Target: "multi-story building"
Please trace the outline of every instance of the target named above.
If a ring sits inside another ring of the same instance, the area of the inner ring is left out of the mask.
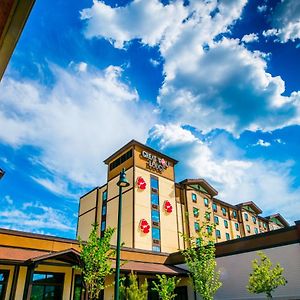
[[[170,253],[186,247],[182,234],[197,238],[197,234],[205,220],[215,224],[215,236],[216,242],[221,242],[264,232],[271,230],[288,226],[287,222],[278,214],[265,218],[259,215],[263,212],[255,203],[251,201],[233,205],[216,198],[219,192],[204,179],[186,179],[178,183],[175,182],[175,166],[179,161],[133,140],[105,160],[104,163],[108,165],[107,182],[103,186],[95,188],[80,198],[78,225],[78,235],[85,241],[88,237],[92,223],[100,223],[100,235],[108,226],[117,227],[118,190],[117,183],[120,171],[125,168],[127,177],[130,184],[123,192],[122,227],[122,239],[125,247],[161,252]],[[114,245],[116,237],[112,238]]]
[[[176,290],[176,300],[185,299],[198,299],[190,284],[183,256],[178,250],[186,247],[181,233],[197,237],[197,232],[206,219],[215,223],[216,243],[216,255],[219,266],[229,282],[229,278],[245,280],[245,275],[239,276],[251,265],[252,255],[246,254],[261,249],[270,249],[276,254],[282,252],[291,273],[288,279],[289,285],[284,293],[292,289],[293,296],[298,295],[297,269],[298,246],[300,239],[300,221],[297,221],[295,226],[288,227],[287,223],[279,214],[264,218],[260,216],[261,210],[252,202],[231,205],[216,198],[218,193],[205,179],[186,179],[176,184],[174,167],[177,161],[169,157],[135,141],[132,141],[104,161],[108,165],[107,181],[103,186],[95,188],[80,199],[78,226],[78,235],[84,240],[88,238],[92,223],[96,222],[100,223],[99,234],[100,236],[108,226],[116,228],[119,190],[116,184],[121,170],[125,168],[130,185],[123,189],[122,230],[122,240],[125,244],[121,251],[122,266],[121,270],[123,277],[132,271],[137,274],[139,283],[143,283],[146,277],[148,281],[148,299],[158,299],[158,295],[152,289],[157,273],[180,278],[180,283]],[[80,247],[78,241],[44,235],[22,232],[0,228],[0,299],[11,300],[47,299],[52,300],[74,300],[85,299],[80,271],[74,267],[80,260]],[[114,278],[113,274],[105,278],[106,287],[100,298],[104,300],[113,299],[113,286]],[[230,293],[225,282],[224,287],[225,292],[220,291],[219,299],[233,299],[237,292]],[[234,255],[244,253],[243,258],[237,258],[243,267],[236,263]],[[245,289],[246,281],[240,285]],[[287,227],[280,230],[274,230],[282,227]]]

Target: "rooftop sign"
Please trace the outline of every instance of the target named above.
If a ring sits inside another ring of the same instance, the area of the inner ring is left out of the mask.
[[[148,152],[144,150],[143,150],[141,154],[142,158],[143,158],[147,160],[147,166],[148,168],[156,171],[161,173],[170,166],[170,163],[163,158],[159,157]]]

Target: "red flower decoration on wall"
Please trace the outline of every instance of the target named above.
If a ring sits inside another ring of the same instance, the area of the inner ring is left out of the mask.
[[[166,202],[165,200],[164,207],[165,211],[168,213],[172,213],[173,209],[173,208],[170,202],[167,200]]]
[[[150,226],[148,222],[146,221],[148,220],[142,219],[140,222],[140,228],[142,232],[146,234],[149,233],[150,229]]]
[[[137,180],[137,185],[139,189],[144,190],[146,189],[146,185],[147,185],[145,181],[142,177],[138,177]]]

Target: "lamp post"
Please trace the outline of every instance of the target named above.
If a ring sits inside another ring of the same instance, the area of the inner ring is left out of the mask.
[[[1,180],[5,173],[5,171],[0,168],[0,180]]]
[[[120,175],[119,180],[117,184],[119,187],[119,195],[118,216],[117,237],[116,262],[115,275],[115,278],[114,299],[119,300],[119,290],[120,270],[120,258],[121,238],[121,231],[122,211],[122,188],[124,187],[128,187],[130,184],[127,179],[124,167],[120,173]]]

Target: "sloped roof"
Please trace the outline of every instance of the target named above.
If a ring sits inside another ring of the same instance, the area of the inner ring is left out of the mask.
[[[288,222],[286,220],[280,213],[277,213],[266,217],[265,218],[271,221],[273,220],[271,219],[278,219],[281,224],[282,222],[282,225],[286,227],[290,226]]]
[[[188,186],[195,185],[199,185],[203,187],[211,196],[216,196],[218,193],[218,191],[214,188],[204,179],[202,178],[198,178],[200,179],[186,179],[180,182],[180,184],[185,185],[190,185]]]
[[[246,208],[244,207],[249,206],[254,212],[258,214],[262,213],[262,210],[252,201],[247,201],[249,202],[244,202],[237,205],[239,207],[241,207]]]

